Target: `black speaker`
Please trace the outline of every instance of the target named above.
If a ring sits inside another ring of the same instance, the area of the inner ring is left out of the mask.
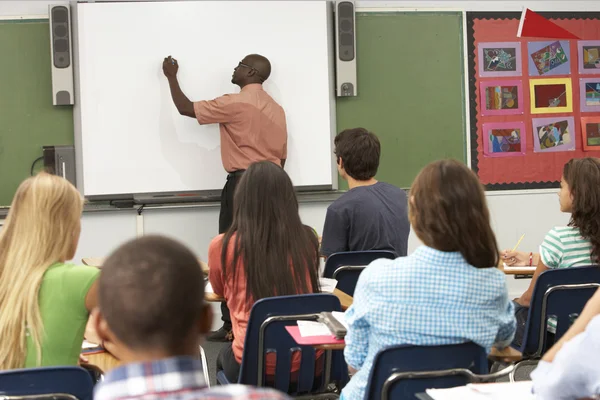
[[[357,71],[356,48],[355,4],[354,0],[336,0],[334,9],[335,15],[335,35],[336,67],[336,93],[338,97],[357,96]]]
[[[52,97],[53,105],[70,105],[74,104],[73,88],[74,88],[73,76],[71,26],[71,17],[69,5],[61,4],[50,4],[48,6],[50,37],[51,61],[52,83]]]
[[[354,6],[353,2],[347,1],[342,1],[337,3],[337,11],[336,15],[338,20],[338,33],[339,59],[342,61],[350,61],[354,59],[355,55],[354,24]]]
[[[51,11],[51,23],[53,47],[53,63],[56,68],[66,68],[70,66],[70,38],[69,11],[66,6],[54,6]]]

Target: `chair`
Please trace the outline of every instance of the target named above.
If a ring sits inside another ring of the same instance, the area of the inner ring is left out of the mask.
[[[307,394],[307,398],[338,398],[336,394],[328,393],[327,386],[334,380],[341,386],[348,381],[347,366],[343,358],[342,351],[326,351],[322,357],[325,361],[324,373],[315,380],[315,370],[316,350],[311,346],[298,345],[285,329],[285,326],[295,325],[297,320],[316,320],[321,311],[341,311],[341,306],[338,298],[331,294],[308,294],[267,298],[257,301],[252,308],[248,324],[238,383],[261,387],[266,386],[265,354],[272,353],[276,355],[276,366],[273,387],[301,399],[303,394]],[[290,390],[290,378],[291,360],[293,352],[300,352],[301,361],[296,390]],[[230,384],[222,371],[217,371],[217,379],[220,384]]]
[[[45,367],[43,368],[21,369],[2,371],[0,373],[0,396],[60,395],[62,397],[66,397],[73,396],[80,400],[92,400],[94,387],[92,379],[89,373],[81,367]]]
[[[336,279],[338,282],[336,288],[351,296],[354,296],[354,291],[360,274],[365,267],[373,261],[381,258],[394,260],[397,256],[394,252],[386,250],[369,250],[367,251],[339,252],[331,255],[326,259],[324,270],[324,277]]]
[[[210,387],[210,380],[207,361],[206,355],[204,350],[202,346],[199,346],[200,352],[200,358],[202,365],[203,373],[204,377],[207,387]]]
[[[381,399],[414,399],[416,394],[431,388],[447,388],[465,385],[470,382],[481,382],[494,380],[513,371],[513,365],[495,374],[483,375],[488,373],[488,364],[486,352],[483,348],[471,342],[461,344],[434,346],[420,346],[400,345],[388,347],[381,350],[376,354],[370,374],[364,398],[372,400]]]
[[[600,268],[595,266],[549,270],[540,274],[534,288],[523,338],[522,345],[516,348],[523,354],[523,361],[518,362],[510,376],[512,382],[523,370],[527,371],[516,380],[529,380],[529,373],[534,369],[538,362],[549,346],[547,339],[547,319],[554,316],[557,320],[554,342],[560,339],[579,315],[588,301],[600,286]]]

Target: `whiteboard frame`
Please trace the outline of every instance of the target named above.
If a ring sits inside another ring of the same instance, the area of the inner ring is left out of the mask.
[[[80,63],[79,44],[78,7],[79,1],[71,0],[69,3],[71,11],[71,23],[74,71],[74,87],[75,99],[73,109],[75,157],[76,161],[76,186],[82,195],[85,195],[83,176],[84,166],[81,109],[78,99],[80,98],[80,74],[79,67]],[[337,134],[335,77],[335,64],[336,60],[335,43],[334,2],[327,0],[326,12],[327,16],[327,46],[329,57],[328,68],[329,86],[330,142],[333,147],[334,138]],[[170,199],[165,198],[164,202],[186,202],[174,197],[175,195],[185,193],[193,193],[206,198],[206,201],[221,194],[221,188],[212,190],[200,190],[169,192],[127,193],[119,194],[91,195],[85,196],[90,200],[95,201],[118,200],[124,199],[133,200],[140,204],[144,203],[144,199],[148,199],[156,195],[172,194],[174,198]],[[330,158],[330,165],[331,185],[317,185],[295,186],[297,192],[337,191],[339,184],[336,158],[332,151]],[[157,2],[169,3],[169,0],[158,0]],[[96,2],[101,5],[104,2]]]

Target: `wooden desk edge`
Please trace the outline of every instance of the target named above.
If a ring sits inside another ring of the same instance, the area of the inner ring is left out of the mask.
[[[522,353],[521,353],[513,348],[509,347],[501,350],[493,347],[488,357],[490,360],[499,361],[507,361],[514,362],[522,360]],[[345,343],[338,343],[336,344],[326,344],[312,346],[316,349],[321,350],[343,350],[345,347]]]
[[[84,257],[81,261],[84,265],[89,266],[94,266],[100,268],[104,262],[105,261],[105,257]],[[198,259],[198,261],[202,269],[205,274],[208,274],[209,270],[208,264],[200,259]]]
[[[498,349],[494,347],[488,356],[488,358],[492,360],[503,361],[509,361],[514,362],[522,360],[522,353],[512,347],[508,347],[503,349]]]

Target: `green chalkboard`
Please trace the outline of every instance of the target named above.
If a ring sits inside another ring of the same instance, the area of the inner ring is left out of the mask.
[[[20,182],[29,176],[33,161],[42,155],[42,145],[72,145],[74,141],[72,107],[56,107],[52,105],[49,30],[48,20],[34,21],[1,21],[0,26],[0,52],[2,59],[0,66],[0,206],[9,205]]]
[[[356,13],[357,45],[358,97],[337,99],[337,118],[338,130],[360,126],[367,128],[377,134],[381,141],[382,153],[377,179],[408,188],[419,170],[429,162],[442,158],[453,158],[466,162],[464,103],[462,14],[458,13],[379,12],[375,13]],[[340,179],[340,189],[348,188],[345,182]]]

